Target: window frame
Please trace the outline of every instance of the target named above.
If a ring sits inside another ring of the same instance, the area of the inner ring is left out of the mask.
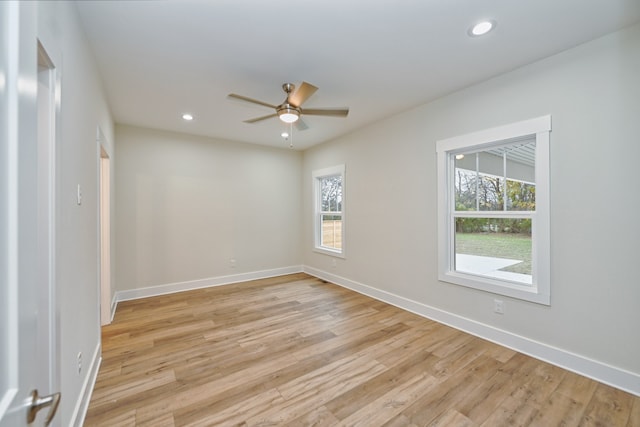
[[[346,258],[345,245],[345,227],[346,195],[345,164],[330,167],[312,171],[313,193],[314,204],[313,205],[314,251],[320,253],[341,258]],[[329,211],[322,211],[322,196],[321,181],[324,177],[341,176],[341,209],[339,212]],[[341,216],[341,249],[337,249],[325,246],[322,246],[322,219],[323,215]]]
[[[550,220],[549,197],[549,153],[551,122],[551,115],[540,117],[437,141],[436,146],[438,182],[438,279],[442,281],[541,304],[550,305]],[[462,214],[471,217],[484,217],[532,218],[532,285],[519,284],[513,281],[461,272],[455,270],[455,217],[461,213],[455,211],[455,191],[454,172],[456,155],[483,150],[506,144],[527,137],[535,138],[535,170],[536,202],[535,211],[522,212],[518,211],[481,211]]]

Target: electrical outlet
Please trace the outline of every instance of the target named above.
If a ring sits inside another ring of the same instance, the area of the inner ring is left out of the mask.
[[[77,356],[77,364],[78,374],[81,374],[82,370],[82,352],[79,352]]]
[[[332,268],[336,268],[337,264],[337,263],[336,259],[332,259],[331,264]]]
[[[235,268],[236,266],[236,260],[234,259],[230,259],[229,266],[230,264],[230,268]]]
[[[504,314],[505,312],[505,304],[503,300],[494,299],[494,312],[498,314]]]

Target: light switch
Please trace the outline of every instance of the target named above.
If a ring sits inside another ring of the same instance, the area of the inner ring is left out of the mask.
[[[82,203],[82,192],[80,184],[78,184],[77,187],[77,205],[81,205]]]

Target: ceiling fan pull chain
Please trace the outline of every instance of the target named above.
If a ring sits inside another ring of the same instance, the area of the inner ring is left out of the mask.
[[[293,123],[289,123],[290,130],[289,133],[290,137],[289,138],[290,143],[289,148],[292,149],[293,149]]]

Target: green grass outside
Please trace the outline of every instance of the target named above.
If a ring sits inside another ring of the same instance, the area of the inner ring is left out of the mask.
[[[532,245],[531,236],[520,234],[502,233],[491,232],[487,233],[456,233],[456,253],[471,255],[486,256],[500,258],[523,260],[522,262],[502,269],[500,270],[511,272],[532,275],[532,270],[531,253]]]

